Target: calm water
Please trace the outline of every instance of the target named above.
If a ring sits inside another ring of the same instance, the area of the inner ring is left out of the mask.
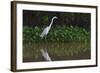
[[[42,56],[41,51],[40,53],[40,49],[45,49],[46,48],[49,54],[49,55],[53,61],[58,60],[71,60],[86,59],[90,59],[91,58],[90,47],[90,43],[84,42],[68,42],[66,43],[62,42],[64,43],[60,43],[54,42],[56,43],[24,43],[23,46],[23,62],[34,62],[38,61],[36,62],[41,61],[45,61],[43,57]]]

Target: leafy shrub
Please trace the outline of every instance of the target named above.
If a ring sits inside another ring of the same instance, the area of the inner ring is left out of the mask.
[[[40,36],[43,31],[44,28],[40,27],[37,26],[33,27],[24,26],[23,31],[23,41],[26,42],[36,42],[34,43],[41,42],[46,42],[44,41],[53,42],[61,42],[76,41],[82,41],[89,42],[90,40],[90,32],[83,28],[82,28],[75,26],[74,27],[72,26],[68,27],[64,25],[62,26],[57,25],[57,26],[51,28],[48,34],[46,40],[45,38],[41,38]]]

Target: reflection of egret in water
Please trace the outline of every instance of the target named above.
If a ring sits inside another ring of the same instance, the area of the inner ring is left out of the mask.
[[[50,25],[46,27],[43,31],[40,36],[41,38],[45,37],[45,40],[48,33],[49,32],[51,27],[53,23],[53,20],[58,18],[55,16],[54,16],[51,21]],[[47,48],[44,48],[40,50],[42,54],[42,55],[46,61],[51,61],[51,59],[47,51]]]
[[[47,49],[46,47],[44,51],[44,49],[40,49],[41,52],[43,57],[44,57],[45,60],[50,61],[51,61],[51,59],[47,51]]]
[[[46,60],[43,56],[42,54],[41,56],[41,51],[39,50],[44,49],[45,50],[46,48],[48,52],[50,57],[52,60],[53,61],[68,60],[73,60],[86,59],[90,59],[91,57],[91,48],[90,50],[91,46],[90,48],[90,43],[78,42],[45,42],[43,43],[29,43],[31,44],[24,43],[24,45],[23,50],[24,48],[23,53],[23,62],[35,62],[46,61]]]

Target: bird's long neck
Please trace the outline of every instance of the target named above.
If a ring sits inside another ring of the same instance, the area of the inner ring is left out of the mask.
[[[53,17],[49,26],[50,29],[53,23],[54,19]]]

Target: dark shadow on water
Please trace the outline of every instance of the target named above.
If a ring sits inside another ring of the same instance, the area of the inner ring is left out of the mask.
[[[61,42],[62,43],[52,42],[54,43],[48,42],[50,43],[24,43],[23,46],[23,62],[36,62],[45,61],[45,59],[43,58],[41,53],[40,50],[41,49],[47,48],[47,50],[49,54],[50,58],[51,56],[52,61],[65,60],[75,60],[86,59],[90,59],[91,57],[91,51],[90,53],[91,49],[89,41],[88,43],[86,42],[66,42],[68,43],[64,42],[63,43]]]

